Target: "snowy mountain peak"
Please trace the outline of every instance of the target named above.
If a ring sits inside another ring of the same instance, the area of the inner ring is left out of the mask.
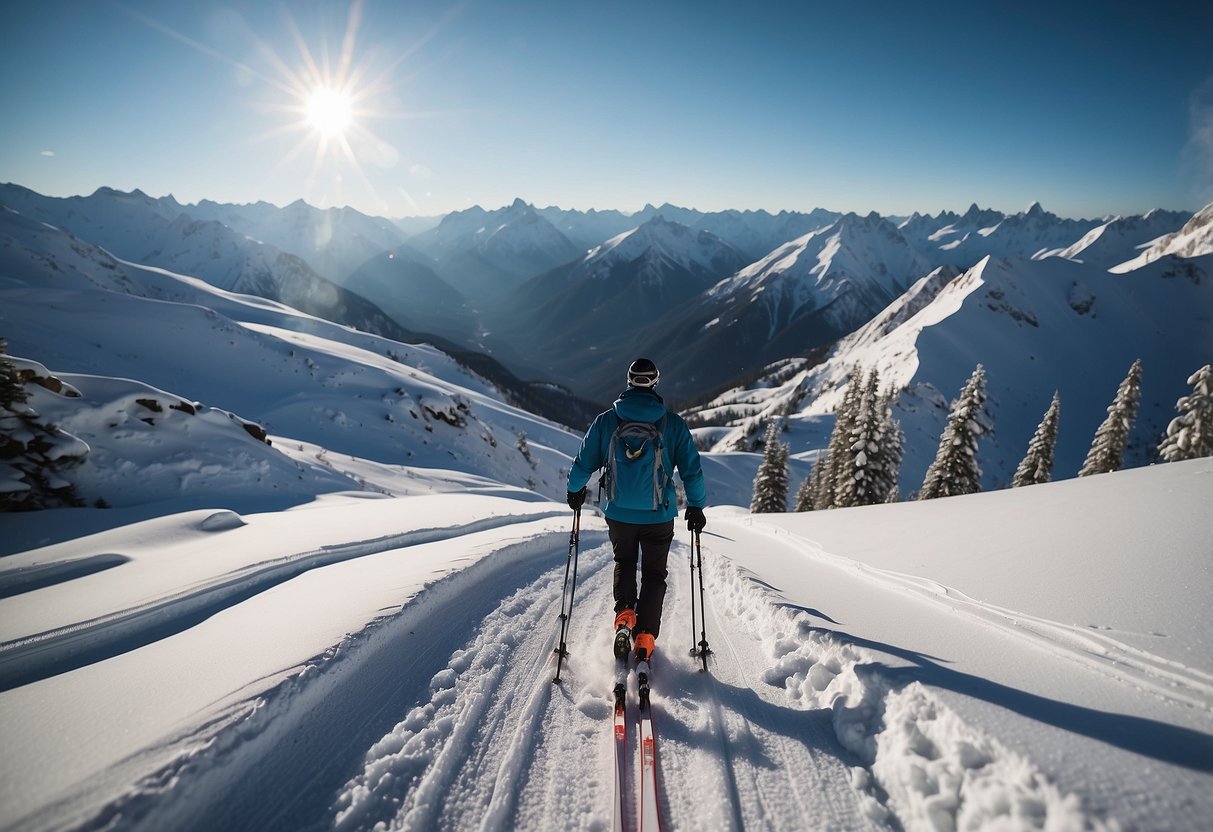
[[[875,212],[863,217],[850,212],[833,223],[789,242],[712,288],[711,296],[721,301],[737,298],[758,299],[770,309],[771,326],[780,327],[806,311],[822,309],[830,327],[841,333],[848,332],[871,318],[919,278],[931,271],[932,265],[912,248],[895,225]]]
[[[1213,203],[1210,203],[1191,217],[1180,229],[1154,240],[1152,244],[1133,259],[1111,268],[1112,272],[1123,273],[1135,270],[1167,255],[1174,255],[1185,258],[1192,258],[1213,253]]]
[[[974,201],[964,215],[958,218],[960,222],[967,226],[980,227],[984,227],[996,224],[1005,217],[1002,213],[993,209],[981,209]]]
[[[635,228],[619,234],[588,252],[583,261],[594,277],[608,276],[616,263],[641,260],[662,261],[683,268],[719,274],[722,270],[720,263],[727,260],[736,269],[747,259],[718,236],[707,231],[696,232],[687,226],[658,214]]]

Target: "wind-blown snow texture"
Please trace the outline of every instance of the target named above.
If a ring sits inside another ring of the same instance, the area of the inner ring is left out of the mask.
[[[565,684],[550,684],[570,526],[561,491],[580,436],[503,403],[495,388],[434,348],[373,336],[162,269],[128,263],[79,238],[6,210],[0,216],[0,330],[28,379],[29,407],[89,449],[68,475],[89,507],[0,516],[0,829],[607,829],[610,814],[611,560],[604,522],[586,509]],[[756,454],[705,454],[712,505],[703,539],[711,674],[698,673],[691,647],[689,548],[682,530],[673,550],[663,634],[654,663],[660,806],[671,828],[867,829],[1203,829],[1213,815],[1213,643],[1207,623],[1213,460],[1194,460],[967,497],[796,515],[747,513]],[[1074,348],[1068,329],[1127,326],[1130,311],[1197,343],[1208,333],[1206,263],[1167,255],[1129,274],[1100,277],[1064,258],[998,260],[932,273],[847,343],[876,356],[886,380],[930,364],[965,378],[973,368],[950,354],[955,340],[1023,336],[1040,359]],[[834,356],[810,375],[793,362],[781,385],[816,385],[825,408],[842,359]],[[1091,356],[1085,371],[1115,376],[1091,396],[1101,414],[1130,361]],[[1012,398],[995,373],[1015,366],[1011,353],[985,361],[992,397]],[[914,385],[923,410],[946,407],[945,393]],[[805,438],[821,427],[809,412],[785,436]],[[1025,405],[1025,443],[1048,400]]]

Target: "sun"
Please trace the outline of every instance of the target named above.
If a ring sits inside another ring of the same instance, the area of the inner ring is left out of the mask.
[[[324,139],[340,139],[353,122],[353,104],[350,95],[329,87],[318,87],[310,92],[305,103],[306,120]]]

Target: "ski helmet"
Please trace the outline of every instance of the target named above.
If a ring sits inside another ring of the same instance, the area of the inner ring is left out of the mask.
[[[654,362],[646,358],[637,358],[630,366],[627,373],[627,386],[647,389],[656,386],[660,377],[660,373]]]

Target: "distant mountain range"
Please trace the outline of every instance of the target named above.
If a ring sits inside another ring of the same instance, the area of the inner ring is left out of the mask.
[[[5,210],[5,247],[11,251],[30,248],[25,256],[40,261],[47,224],[78,239],[73,249],[99,252],[114,263],[113,274],[121,274],[119,259],[195,277],[221,289],[275,301],[323,319],[406,343],[431,343],[498,385],[505,397],[549,418],[580,423],[598,407],[544,380],[521,379],[494,358],[465,346],[465,339],[449,340],[430,330],[427,324],[472,321],[457,293],[428,271],[430,297],[398,288],[385,304],[397,303],[392,315],[363,295],[320,275],[303,257],[258,240],[214,219],[198,220],[193,216],[199,206],[181,206],[171,197],[153,199],[138,191],[122,193],[104,187],[88,197],[50,198],[13,184],[0,185],[0,206]],[[350,238],[339,235],[329,244],[330,261],[356,262],[355,252],[364,251],[368,236],[380,232],[383,241],[398,240],[402,234],[385,227],[391,224],[355,213],[316,209],[299,202],[280,210],[263,202],[253,206],[222,206],[205,202],[199,214],[229,218],[250,215],[259,233],[271,231],[279,242],[308,241],[333,231],[335,218],[344,218],[344,227],[364,230]],[[343,282],[378,282],[394,274],[391,264],[401,264],[407,287],[426,285],[426,257],[401,244],[392,250],[380,251],[349,274],[338,273]]]
[[[1062,392],[1064,439],[1057,466],[1073,466],[1133,357],[1145,360],[1147,396],[1137,442],[1144,449],[1180,393],[1182,378],[1212,357],[1209,253],[1213,252],[1213,209],[1082,219],[1059,218],[1035,203],[1016,215],[983,208],[899,218],[833,212],[699,211],[672,205],[648,206],[636,213],[538,208],[521,200],[494,210],[473,208],[409,225],[344,209],[181,203],[103,188],[88,197],[48,198],[16,185],[2,185],[0,204],[21,216],[6,226],[19,249],[40,232],[28,221],[46,222],[125,260],[193,276],[219,288],[278,301],[322,318],[406,342],[429,341],[498,383],[517,400],[564,424],[581,424],[620,390],[625,365],[639,354],[653,358],[663,370],[661,392],[676,406],[693,402],[700,443],[722,449],[751,445],[761,420],[788,417],[794,452],[820,447],[837,387],[853,365],[878,366],[901,392],[897,408],[916,449],[907,453],[907,473],[932,452],[947,402],[977,362],[985,363],[999,417],[987,474],[991,484],[1003,482],[1056,387]]]
[[[978,362],[985,366],[993,431],[981,437],[978,450],[986,489],[1006,486],[1055,390],[1061,396],[1061,425],[1056,454],[1055,478],[1074,477],[1120,383],[1135,359],[1143,360],[1142,398],[1125,464],[1131,466],[1155,462],[1158,439],[1172,418],[1189,374],[1213,358],[1213,233],[1189,249],[1206,252],[1188,260],[1166,255],[1120,275],[1065,258],[987,257],[964,272],[944,265],[923,278],[869,322],[837,343],[821,360],[789,359],[771,364],[749,381],[712,397],[686,412],[704,446],[720,450],[755,447],[764,425],[773,418],[784,422],[793,452],[824,447],[843,388],[855,368],[879,370],[884,385],[895,393],[894,412],[907,436],[901,483],[903,497],[917,490],[935,451],[949,406]]]

